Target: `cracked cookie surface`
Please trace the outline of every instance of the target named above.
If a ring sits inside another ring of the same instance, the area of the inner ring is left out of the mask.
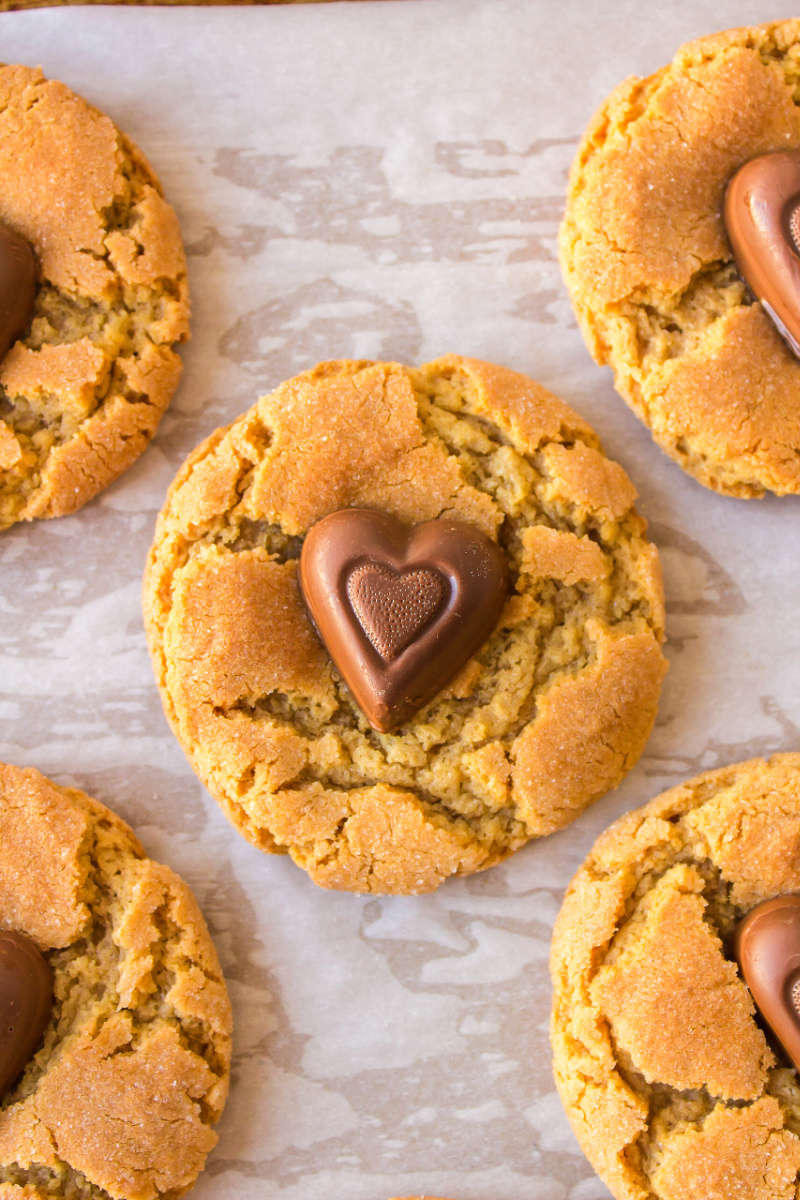
[[[764,900],[800,889],[800,754],[783,754],[700,775],[621,818],[602,835],[568,889],[555,929],[551,957],[554,991],[552,1037],[556,1083],[569,1118],[585,1153],[618,1200],[794,1200],[800,1173],[800,1081],[776,1041],[756,1019],[753,1001],[733,959],[732,934],[744,914]]]
[[[0,927],[24,933],[36,942],[53,969],[55,1003],[42,1043],[12,1090],[0,1099],[0,1197],[4,1200],[151,1200],[179,1195],[193,1184],[217,1138],[211,1128],[224,1107],[229,1077],[231,1013],[226,988],[206,925],[189,888],[171,870],[148,859],[127,825],[101,804],[76,790],[58,787],[35,771],[0,764]]]
[[[0,71],[0,219],[32,244],[39,263],[39,279],[31,327],[0,362],[0,530],[18,521],[73,513],[132,464],[152,437],[177,385],[182,364],[173,344],[187,339],[189,307],[185,257],[176,215],[164,199],[159,182],[139,150],[103,115],[59,82],[45,80],[41,71],[21,66],[1,66]]]
[[[469,873],[496,863],[530,839],[560,829],[631,769],[650,733],[666,663],[662,655],[663,605],[658,556],[633,505],[636,492],[621,467],[605,458],[591,429],[561,401],[522,374],[450,355],[417,370],[387,363],[331,362],[283,384],[230,426],[206,439],[181,468],[159,519],[145,579],[144,604],[150,647],[165,710],[194,768],[238,830],[264,851],[288,853],[322,886],[375,893],[431,891],[450,875]],[[503,546],[513,586],[497,629],[438,696],[392,733],[376,733],[355,705],[312,628],[297,587],[297,567],[304,535],[317,519],[346,506],[379,509],[413,526],[440,516],[470,522]]]
[[[745,162],[767,152],[800,148],[800,21],[795,19],[721,33],[683,46],[670,66],[647,78],[629,78],[611,93],[588,127],[571,171],[567,210],[560,234],[562,269],[585,340],[596,360],[613,368],[617,390],[650,429],[656,442],[689,473],[711,489],[741,497],[800,492],[800,364],[738,275],[721,216],[726,183]]]

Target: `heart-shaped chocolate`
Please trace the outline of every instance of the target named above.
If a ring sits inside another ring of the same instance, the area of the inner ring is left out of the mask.
[[[21,934],[9,931],[0,931],[0,1096],[4,1095],[14,1083],[31,1057],[49,1021],[53,1002],[53,984],[51,968],[32,940]]]
[[[344,681],[373,728],[385,732],[396,727],[436,695],[493,631],[502,610],[509,583],[508,566],[503,552],[490,538],[466,523],[437,519],[411,529],[392,516],[367,509],[346,509],[323,518],[307,533],[300,559],[300,588],[315,625]]]
[[[737,171],[728,184],[724,207],[724,222],[740,274],[763,307],[794,354],[800,358],[800,151],[781,151],[760,156],[750,161]]]
[[[759,904],[738,925],[735,936],[735,952],[743,975],[758,1009],[796,1067],[800,1071],[800,895],[784,895]]]
[[[36,292],[37,278],[37,265],[33,250],[27,241],[0,221],[0,360],[5,355],[12,344],[25,333],[30,322]]]

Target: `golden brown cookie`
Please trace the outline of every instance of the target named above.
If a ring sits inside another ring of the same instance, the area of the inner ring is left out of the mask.
[[[34,770],[0,765],[0,927],[25,934],[43,951],[54,973],[55,1005],[42,1043],[13,1089],[0,1098],[0,1196],[5,1200],[114,1196],[118,1200],[156,1200],[160,1196],[177,1196],[193,1184],[217,1138],[211,1128],[224,1107],[229,1077],[231,1013],[226,988],[206,925],[190,890],[171,870],[148,859],[127,825],[105,807],[77,790],[58,787]]]
[[[174,481],[159,520],[145,578],[144,603],[150,647],[166,712],[195,770],[242,834],[266,852],[288,853],[322,886],[363,892],[410,893],[433,891],[446,877],[490,867],[530,839],[559,829],[623,777],[639,757],[652,726],[665,665],[662,653],[663,606],[658,555],[633,507],[635,491],[621,467],[605,458],[590,427],[563,403],[529,378],[490,364],[449,356],[418,369],[383,363],[328,362],[280,386],[227,429],[217,431],[192,454]],[[306,614],[296,580],[304,534],[324,515],[351,506],[376,509],[412,526],[439,517],[467,522],[499,542],[509,561],[513,586],[496,630],[437,697],[391,733],[373,731],[342,684]]]
[[[40,275],[31,327],[0,362],[0,530],[17,521],[72,513],[131,465],[151,438],[178,382],[182,362],[172,346],[188,337],[189,306],[184,252],[176,216],[163,197],[158,181],[140,151],[102,114],[59,82],[45,80],[40,70],[21,66],[0,66],[0,220],[31,243],[37,255]]]
[[[800,754],[785,754],[704,774],[670,790],[616,822],[599,840],[569,887],[555,929],[550,962],[554,985],[552,1036],[556,1082],[568,1116],[585,1153],[618,1200],[733,1200],[794,1200],[800,1161],[800,1081],[788,1060],[754,1015],[754,1005],[733,957],[732,934],[741,917],[762,901],[800,888]]]
[[[651,430],[657,443],[701,484],[740,497],[800,492],[800,365],[739,276],[721,216],[728,179],[747,161],[766,152],[800,148],[800,19],[719,33],[681,47],[670,66],[645,79],[629,78],[608,97],[586,131],[571,172],[567,210],[560,237],[563,272],[584,337],[597,362],[612,366],[617,389]]]

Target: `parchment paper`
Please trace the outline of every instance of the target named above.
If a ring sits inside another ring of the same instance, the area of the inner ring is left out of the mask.
[[[0,15],[0,56],[43,67],[109,113],[145,149],[178,211],[189,253],[195,319],[181,388],[154,442],[133,470],[77,516],[0,534],[0,760],[36,767],[103,800],[130,821],[153,856],[168,862],[191,882],[208,917],[232,991],[236,1014],[235,1084],[196,1200],[377,1200],[425,1192],[458,1200],[597,1200],[608,1195],[577,1148],[553,1088],[547,1035],[549,935],[564,888],[596,836],[613,818],[690,774],[758,754],[800,747],[799,501],[742,501],[717,497],[687,478],[653,444],[585,350],[559,277],[554,250],[567,169],[583,127],[605,94],[626,75],[655,71],[691,36],[786,14],[771,3],[696,0],[664,4],[586,0],[391,0],[257,9],[48,9]],[[623,784],[564,832],[532,845],[499,868],[416,899],[370,899],[320,891],[288,859],[264,857],[233,832],[190,770],[161,713],[142,632],[139,595],[143,564],[167,484],[191,447],[283,379],[323,358],[367,356],[421,362],[450,350],[488,358],[534,375],[583,413],[633,478],[665,563],[671,662],[656,729],[643,759]]]

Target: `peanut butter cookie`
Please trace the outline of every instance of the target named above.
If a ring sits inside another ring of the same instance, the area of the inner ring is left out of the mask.
[[[32,245],[38,264],[38,282],[30,325],[0,361],[0,530],[19,521],[74,512],[133,463],[152,436],[179,380],[181,362],[172,345],[188,337],[188,296],[185,259],[177,220],[145,158],[111,121],[59,82],[45,80],[40,71],[20,65],[0,67],[0,221]]]
[[[554,990],[552,1037],[557,1088],[583,1150],[618,1200],[731,1200],[794,1200],[800,1163],[800,1085],[798,1074],[763,1021],[756,1021],[754,1003],[735,962],[734,933],[744,915],[767,899],[800,890],[800,754],[784,754],[707,773],[670,790],[616,822],[598,841],[568,889],[555,929],[551,959]]]
[[[635,490],[621,467],[605,458],[592,431],[579,416],[534,381],[503,368],[450,355],[420,369],[370,362],[328,362],[284,384],[197,448],[179,472],[160,516],[145,578],[144,604],[149,643],[166,713],[194,768],[238,830],[265,852],[289,853],[319,885],[361,892],[410,893],[431,891],[452,874],[466,874],[495,864],[530,839],[558,830],[622,778],[637,760],[650,733],[666,664],[662,654],[663,606],[658,555],[633,507]],[[307,531],[329,513],[369,508],[413,527],[436,521],[465,523],[502,547],[512,584],[495,630],[439,693],[388,733],[369,726],[315,632],[298,587],[298,565]]]
[[[726,186],[741,166],[758,155],[800,148],[800,20],[794,19],[719,34],[682,46],[671,65],[647,78],[630,78],[613,91],[589,125],[572,168],[567,209],[560,236],[562,268],[583,334],[595,360],[613,368],[617,389],[652,432],[657,444],[705,486],[738,497],[800,492],[800,364],[739,275],[722,219]]]
[[[0,1097],[0,1195],[6,1200],[84,1197],[88,1200],[148,1200],[179,1195],[193,1184],[217,1138],[211,1129],[224,1107],[229,1077],[231,1015],[227,993],[211,938],[190,889],[169,869],[148,859],[127,825],[105,807],[77,790],[57,787],[36,771],[0,765],[0,928],[30,937],[44,954],[52,970],[54,999],[51,1016],[37,1050],[9,1092]]]

